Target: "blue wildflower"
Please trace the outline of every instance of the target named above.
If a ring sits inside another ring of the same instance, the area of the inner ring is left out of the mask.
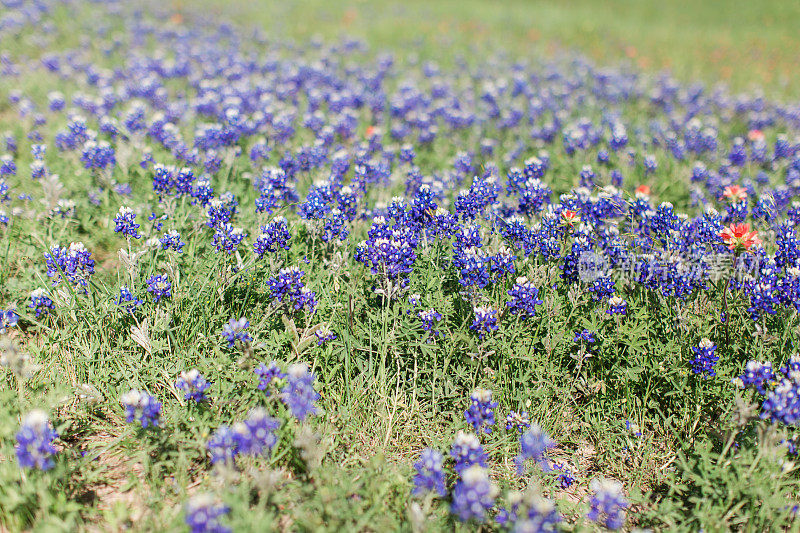
[[[439,451],[427,448],[422,451],[419,459],[414,465],[416,473],[413,479],[414,488],[412,492],[415,496],[425,495],[429,492],[433,492],[440,497],[446,496],[445,475],[443,469],[443,455]]]
[[[206,400],[205,391],[211,386],[197,369],[189,369],[191,370],[181,372],[175,384],[177,388],[184,392],[184,399],[199,402]]]
[[[476,433],[484,432],[488,434],[492,432],[491,426],[495,425],[495,419],[494,410],[499,404],[492,401],[492,390],[478,388],[470,395],[471,402],[470,406],[465,412],[465,417],[468,423],[473,426]]]
[[[624,524],[626,519],[625,510],[629,506],[622,492],[622,485],[616,481],[604,479],[593,479],[590,484],[590,488],[593,492],[590,502],[590,511],[587,516],[591,520],[600,523],[607,528],[614,530],[621,528]]]
[[[57,451],[53,444],[54,439],[58,437],[51,424],[46,413],[40,410],[34,410],[27,414],[23,420],[22,425],[16,436],[16,453],[19,464],[22,468],[48,470],[55,466],[52,457]]]
[[[314,388],[314,374],[309,371],[307,364],[303,363],[297,363],[289,367],[286,373],[286,384],[282,390],[280,398],[287,406],[295,417],[302,422],[309,415],[315,415],[317,412],[314,402],[320,397]]]
[[[126,418],[126,422],[131,423],[135,421],[141,424],[142,428],[146,428],[149,426],[158,426],[160,422],[160,413],[162,405],[155,397],[139,390],[133,389],[122,395],[119,399],[125,408]]]

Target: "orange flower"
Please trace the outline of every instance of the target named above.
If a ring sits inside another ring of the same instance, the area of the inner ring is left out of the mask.
[[[649,196],[651,192],[651,189],[649,185],[641,184],[643,185],[640,185],[635,189],[635,193],[639,195],[644,195]]]
[[[753,245],[758,245],[762,242],[758,237],[756,231],[750,231],[750,225],[747,223],[732,224],[720,232],[720,237],[730,250],[739,252],[744,251],[749,251]]]
[[[764,139],[764,135],[762,131],[758,129],[753,129],[748,132],[748,139],[751,141],[763,140]]]
[[[580,218],[576,212],[571,210],[565,209],[561,213],[562,224],[570,226],[574,226],[575,223],[579,222]]]
[[[724,188],[723,197],[730,199],[735,203],[737,203],[746,199],[748,195],[746,189],[737,185],[733,185]]]
[[[371,137],[376,131],[376,127],[372,125],[371,125],[367,127],[366,132],[367,137]]]

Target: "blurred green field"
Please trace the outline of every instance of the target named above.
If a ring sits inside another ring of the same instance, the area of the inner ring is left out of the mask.
[[[702,80],[710,83],[725,82],[735,91],[763,90],[767,95],[792,99],[800,98],[800,77],[794,72],[800,60],[800,2],[795,0],[730,1],[578,0],[551,1],[511,0],[496,2],[481,0],[408,0],[404,2],[353,0],[330,2],[322,0],[298,0],[290,2],[220,2],[216,0],[199,0],[195,2],[175,1],[176,10],[195,7],[199,1],[211,16],[221,15],[241,23],[254,23],[269,29],[271,36],[304,39],[314,35],[330,38],[346,35],[363,38],[375,49],[403,49],[419,43],[418,52],[427,58],[445,60],[455,55],[480,56],[499,50],[523,57],[538,54],[553,54],[560,50],[577,49],[602,64],[628,61],[648,71],[668,69],[684,81]]]

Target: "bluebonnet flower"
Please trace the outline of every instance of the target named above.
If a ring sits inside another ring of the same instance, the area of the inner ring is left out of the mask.
[[[298,363],[290,366],[286,373],[286,384],[281,391],[281,399],[287,406],[295,417],[302,422],[309,415],[315,415],[317,412],[314,402],[320,397],[314,388],[314,374],[309,371],[307,364],[303,363]]]
[[[651,155],[652,154],[648,154],[644,156],[644,165],[645,175],[651,174],[657,170],[658,166],[657,160],[656,160],[655,156]]]
[[[318,344],[320,346],[337,338],[337,335],[326,325],[322,325],[315,331],[315,335],[318,340]]]
[[[236,456],[239,452],[239,443],[236,432],[226,425],[220,425],[208,441],[207,448],[210,454],[211,463],[215,465],[219,463],[229,466],[233,465]]]
[[[421,295],[417,293],[413,293],[415,294],[410,294],[407,299],[409,303],[412,307],[416,307],[420,305],[421,303]]]
[[[748,388],[752,387],[762,395],[766,394],[766,388],[771,382],[775,380],[775,374],[770,362],[760,362],[752,360],[746,364],[745,373],[735,380],[739,382],[743,388]]]
[[[263,140],[258,142],[252,146],[249,153],[249,157],[254,163],[263,160],[269,160],[269,155],[270,149],[267,144],[265,140]]]
[[[433,492],[440,497],[444,497],[446,494],[445,476],[443,468],[443,455],[439,451],[427,448],[422,451],[419,459],[414,465],[416,473],[413,479],[414,488],[412,492],[415,496],[421,496]]]
[[[0,203],[8,202],[10,198],[8,194],[10,187],[6,181],[6,180],[0,177]]]
[[[476,246],[472,246],[465,248],[461,248],[454,243],[454,252],[452,264],[459,271],[460,277],[459,281],[464,287],[474,286],[481,288],[485,287],[491,283],[491,272],[492,262],[484,250]]]
[[[376,217],[368,235],[368,239],[358,245],[355,255],[355,259],[369,267],[372,273],[383,277],[387,280],[398,281],[401,287],[406,286],[408,282],[407,275],[412,272],[414,263],[416,259],[416,249],[418,242],[417,234],[409,227],[399,224],[390,227],[383,217]]]
[[[474,315],[474,320],[470,327],[472,330],[477,332],[481,341],[487,333],[498,330],[497,321],[497,317],[498,311],[488,306],[478,306],[473,309]]]
[[[605,479],[593,479],[590,484],[590,488],[594,493],[590,500],[590,511],[587,516],[591,520],[600,523],[607,528],[614,530],[621,528],[624,524],[626,519],[625,509],[629,506],[622,492],[622,485],[616,481]]]
[[[8,226],[10,222],[10,218],[7,214],[5,210],[1,209],[0,210],[0,225],[4,226]]]
[[[179,253],[182,253],[182,248],[186,245],[181,239],[181,234],[175,230],[168,230],[159,240],[162,250],[172,250]]]
[[[0,156],[0,177],[16,175],[17,169],[16,165],[12,157],[8,154]]]
[[[213,497],[207,494],[203,494],[192,497],[185,506],[185,522],[190,529],[190,533],[231,533],[232,529],[221,524],[220,519],[229,513],[229,508],[225,505],[216,501]]]
[[[268,365],[262,362],[254,371],[259,378],[258,389],[264,391],[269,395],[268,386],[276,379],[281,379],[287,376],[283,373],[276,362],[273,361]]]
[[[494,506],[497,489],[491,482],[486,469],[478,465],[473,465],[462,472],[461,477],[454,487],[450,512],[463,522],[474,520],[481,522],[485,520],[487,511]]]
[[[230,255],[234,253],[247,234],[240,228],[234,227],[228,223],[221,223],[216,226],[214,234],[212,238],[212,244],[215,248],[217,252],[224,252]]]
[[[115,150],[108,142],[104,141],[99,142],[89,141],[84,146],[83,152],[80,159],[86,169],[96,169],[103,170],[109,167],[114,167],[116,164]]]
[[[57,451],[53,443],[58,434],[54,431],[46,413],[40,410],[33,410],[26,415],[19,430],[16,435],[16,453],[19,464],[22,468],[37,469],[45,471],[51,469],[54,465],[52,457]]]
[[[289,250],[290,246],[289,242],[291,238],[288,228],[288,224],[285,217],[275,217],[271,222],[261,227],[261,233],[257,238],[253,245],[254,251],[259,257],[263,256],[266,252],[275,253],[280,249]]]
[[[489,435],[492,431],[491,426],[495,425],[495,419],[494,410],[499,404],[492,401],[492,391],[487,389],[477,388],[471,395],[470,399],[471,401],[470,406],[465,412],[465,417],[468,423],[473,426],[476,433],[483,431]]]
[[[539,293],[539,289],[532,284],[525,276],[517,278],[514,286],[508,291],[508,295],[513,299],[506,303],[512,314],[518,314],[521,318],[526,319],[535,316],[535,307],[544,303],[538,297]]]
[[[450,451],[450,455],[454,461],[454,469],[459,474],[472,465],[479,465],[485,467],[488,458],[476,435],[460,431],[456,435]]]
[[[213,198],[208,201],[206,214],[207,218],[206,225],[211,228],[216,228],[230,223],[236,211],[237,202],[231,196],[224,198]]]
[[[543,497],[535,491],[529,489],[525,494],[511,493],[508,498],[509,508],[500,510],[495,519],[498,524],[507,530],[520,533],[525,532],[557,532],[561,517],[554,503],[550,500]]]
[[[788,426],[793,426],[800,423],[800,354],[795,354],[790,357],[788,363],[779,369],[779,374],[775,375],[765,365],[752,361],[748,363],[746,375],[751,374],[755,376],[751,378],[741,377],[742,381],[754,387],[764,398],[762,403],[760,417],[775,422],[779,422]],[[758,383],[761,376],[765,379]],[[765,380],[770,379],[768,384]]]
[[[618,314],[625,315],[627,312],[627,308],[628,304],[625,300],[618,296],[614,296],[608,299],[609,308],[605,311],[608,315],[612,315]]]
[[[428,339],[429,341],[440,336],[442,334],[434,328],[438,322],[442,320],[442,315],[432,308],[418,312],[418,316],[422,322],[422,328],[429,333]]]
[[[642,436],[642,433],[638,424],[627,419],[626,418],[625,423],[626,430],[633,436],[638,438]]]
[[[13,309],[5,310],[0,309],[0,334],[5,334],[8,328],[16,326],[18,322],[18,315]]]
[[[31,292],[30,299],[28,306],[29,308],[35,310],[36,318],[40,318],[49,314],[55,309],[54,303],[45,289],[41,288],[38,288]]]
[[[525,428],[529,428],[531,425],[530,419],[528,414],[525,410],[520,412],[510,411],[506,418],[506,429],[509,430],[513,429],[518,431],[520,434],[524,432]]]
[[[151,276],[147,281],[147,291],[153,295],[154,301],[156,304],[163,298],[171,298],[172,294],[171,292],[172,284],[169,280],[168,274],[164,273],[164,274]]]
[[[316,293],[308,289],[304,284],[302,280],[305,272],[296,267],[288,267],[281,270],[278,275],[268,279],[267,284],[270,289],[272,299],[292,306],[297,311],[306,308],[309,313],[313,313],[316,308]]]
[[[57,201],[55,206],[50,210],[49,215],[51,217],[59,216],[63,219],[73,217],[75,214],[75,202],[72,200],[62,198]],[[90,201],[96,205],[99,205],[99,199],[95,202],[92,198],[92,194],[90,191],[89,196]]]
[[[189,369],[191,370],[181,372],[175,384],[177,388],[184,392],[184,399],[199,402],[206,400],[205,391],[211,386],[197,369]]]
[[[597,341],[594,337],[594,332],[586,329],[581,330],[583,331],[577,332],[576,331],[573,341],[575,344],[583,342],[590,344],[593,344]]]
[[[140,226],[135,220],[137,215],[128,207],[122,205],[114,219],[115,225],[115,233],[121,233],[124,237],[138,239],[141,237],[137,231]]]
[[[214,195],[213,189],[209,180],[200,178],[197,182],[191,194],[193,201],[198,203],[203,207],[207,207]]]
[[[178,170],[174,178],[173,183],[176,194],[180,196],[185,195],[189,196],[193,194],[195,177],[193,171],[189,168],[185,167]]]
[[[532,423],[529,429],[520,436],[520,454],[516,457],[515,462],[519,473],[524,472],[525,465],[525,461],[532,460],[538,464],[544,472],[548,472],[552,470],[547,455],[547,450],[557,444],[550,439],[549,435],[536,423]]]
[[[692,369],[695,374],[704,374],[704,377],[712,377],[716,375],[715,370],[715,366],[720,358],[715,353],[717,346],[708,339],[703,337],[698,346],[692,347],[695,358],[691,361]]]
[[[64,274],[72,285],[85,291],[90,278],[94,273],[94,262],[90,253],[81,242],[70,244],[68,248],[53,246],[49,252],[45,252],[44,256],[46,261],[48,277],[53,278],[53,285],[57,285],[62,280]]]
[[[564,463],[556,463],[552,466],[558,471],[558,475],[556,476],[556,480],[560,487],[563,489],[569,488],[575,482],[575,478],[570,468]]]
[[[277,437],[275,433],[281,424],[279,420],[268,415],[265,409],[258,407],[249,412],[247,419],[234,425],[233,429],[237,443],[237,453],[249,454],[258,456],[263,454],[267,451],[270,452],[277,442]]]
[[[133,389],[123,394],[119,399],[125,408],[126,420],[129,424],[135,421],[141,424],[142,428],[146,428],[149,426],[158,426],[160,422],[160,413],[162,405],[155,397],[139,390]]]
[[[244,317],[237,319],[232,318],[223,326],[222,335],[228,342],[230,348],[233,348],[237,340],[243,344],[249,343],[253,338],[245,331],[249,326],[249,321]]]
[[[129,313],[133,313],[136,309],[136,308],[145,302],[135,297],[128,287],[122,286],[120,289],[120,294],[116,302],[117,305],[125,309]]]

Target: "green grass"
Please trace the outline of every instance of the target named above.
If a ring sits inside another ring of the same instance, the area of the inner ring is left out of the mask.
[[[124,199],[106,190],[95,207],[85,195],[98,181],[71,155],[49,150],[48,166],[63,178],[63,197],[76,200],[75,217],[47,217],[40,185],[21,179],[10,183],[36,198],[7,230],[0,229],[0,309],[15,303],[23,320],[10,336],[40,368],[25,380],[4,369],[0,389],[0,527],[10,530],[179,531],[183,527],[183,502],[201,492],[212,492],[231,507],[228,523],[237,531],[407,531],[419,525],[416,503],[425,511],[427,531],[474,530],[451,519],[445,503],[410,499],[412,465],[424,446],[447,450],[456,432],[467,428],[463,414],[475,387],[491,388],[499,404],[496,432],[484,438],[495,481],[506,491],[536,486],[558,502],[567,530],[584,531],[596,527],[584,519],[589,480],[600,476],[622,480],[631,503],[631,525],[668,530],[797,530],[787,509],[798,500],[798,476],[772,457],[784,430],[753,422],[736,425],[738,392],[729,384],[750,358],[784,361],[800,341],[797,314],[782,312],[762,324],[770,334],[758,336],[742,299],[732,299],[730,327],[717,320],[723,295],[715,286],[684,304],[637,289],[625,294],[632,312],[624,319],[610,319],[584,288],[565,288],[556,267],[534,258],[517,261],[517,270],[543,289],[540,315],[526,322],[505,314],[498,331],[481,342],[471,330],[472,306],[462,298],[448,243],[421,244],[408,291],[442,314],[442,339],[429,344],[405,299],[386,303],[371,292],[376,277],[352,258],[371,223],[359,220],[343,245],[324,245],[298,216],[285,208],[293,236],[291,248],[259,263],[243,244],[244,269],[214,252],[199,209],[184,200],[159,204],[151,189],[151,174],[131,161],[116,168],[113,178],[131,185],[143,232],[158,234],[145,219],[151,210],[170,215],[164,229],[178,228],[187,244],[182,255],[150,250],[131,275],[121,266],[117,250],[129,246],[113,232],[113,217]],[[648,73],[669,67],[681,80],[727,81],[736,90],[763,89],[766,94],[797,100],[800,81],[792,74],[800,53],[800,39],[792,23],[800,17],[800,4],[773,0],[757,3],[574,1],[560,3],[451,1],[365,2],[220,3],[202,0],[170,4],[190,22],[195,12],[263,27],[271,39],[304,41],[318,33],[328,42],[344,35],[364,38],[373,52],[394,51],[406,67],[409,53],[438,61],[450,70],[461,55],[474,65],[499,52],[534,61],[575,49],[602,63],[630,62]],[[42,256],[49,245],[81,240],[98,263],[88,297],[63,294],[55,315],[38,321],[26,307],[29,291],[49,285]],[[242,420],[257,405],[269,407],[284,423],[272,457],[242,458],[237,471],[213,469],[205,445],[218,426]],[[320,415],[302,426],[272,397],[256,390],[255,364],[274,360],[284,364],[306,360],[317,375]],[[567,490],[538,469],[526,476],[516,474],[517,435],[502,428],[508,410],[528,411],[558,443],[551,458],[570,464],[579,481]],[[32,408],[48,409],[61,437],[59,458],[53,471],[21,473],[13,458],[13,439],[21,417]],[[688,196],[689,162],[677,163],[656,147],[661,167],[648,177],[640,166],[626,169],[629,194],[638,183],[650,182],[654,197],[696,215]],[[266,280],[284,265],[301,265],[320,302],[315,316],[272,306]],[[91,89],[47,75],[0,80],[0,127],[23,139],[30,126],[6,104],[9,91],[19,89],[40,102],[53,87],[68,93]],[[259,170],[240,157],[215,174],[215,191],[233,191],[243,207],[235,222],[254,235],[267,218],[253,212],[254,190],[245,175]],[[125,422],[118,398],[131,387],[149,391],[164,403],[163,428],[146,431]],[[475,148],[476,138],[467,130],[438,140],[417,155],[427,173],[450,167],[456,151]],[[714,379],[704,380],[690,373],[691,347],[703,336],[721,340],[732,329]],[[594,161],[594,152],[568,157],[557,144],[548,182],[557,194],[574,188],[579,168]],[[187,404],[172,384],[180,372],[194,366],[213,383],[208,405]],[[54,16],[59,28],[51,46],[75,47],[92,18],[77,21],[64,8]],[[230,317],[248,316],[254,341],[251,348],[227,348],[219,332]],[[146,278],[173,270],[174,297],[157,304],[143,291]],[[135,319],[112,304],[123,284],[132,285],[146,301]],[[403,176],[396,174],[385,187],[373,187],[363,202],[372,207],[404,192]],[[600,342],[592,359],[572,341],[575,330],[593,329]],[[480,293],[487,302],[502,309],[513,275]],[[619,109],[627,121],[643,128],[652,117],[643,102]],[[526,134],[496,131],[500,153],[511,150]],[[336,341],[318,347],[312,332],[323,322],[338,334]],[[147,316],[150,345],[137,344],[130,332]],[[724,139],[746,133],[746,125],[736,120],[720,125]],[[102,398],[94,404],[76,396],[77,388],[92,383]],[[103,57],[97,45],[87,47],[102,65],[113,66],[122,52]],[[41,54],[34,41],[14,43],[19,53]],[[320,175],[302,175],[300,197]],[[64,127],[64,116],[46,125],[48,135]],[[643,429],[640,438],[625,429],[627,419]],[[595,121],[607,110],[592,105],[586,111]],[[23,149],[17,165],[26,169],[31,156]],[[624,155],[614,154],[613,165],[624,166]],[[155,158],[167,161],[172,156],[158,149]],[[777,170],[769,175],[774,184],[783,178]],[[312,141],[306,133],[296,143]]]
[[[317,34],[327,39],[345,36],[361,37],[375,50],[401,50],[420,44],[419,55],[438,61],[449,61],[455,56],[478,59],[498,50],[520,58],[576,50],[603,64],[629,63],[649,71],[669,70],[681,80],[728,84],[735,91],[761,90],[766,94],[794,100],[800,97],[800,84],[793,70],[800,59],[800,40],[795,25],[800,18],[800,2],[773,0],[750,2],[743,0],[698,2],[689,0],[654,1],[618,0],[599,2],[588,0],[567,0],[556,2],[529,0],[508,0],[501,3],[479,0],[454,0],[390,2],[301,0],[287,3],[247,2],[220,5],[212,0],[199,0],[209,13],[223,15],[242,22],[262,25],[275,35],[301,40]],[[174,2],[175,9],[193,9],[197,2]]]

